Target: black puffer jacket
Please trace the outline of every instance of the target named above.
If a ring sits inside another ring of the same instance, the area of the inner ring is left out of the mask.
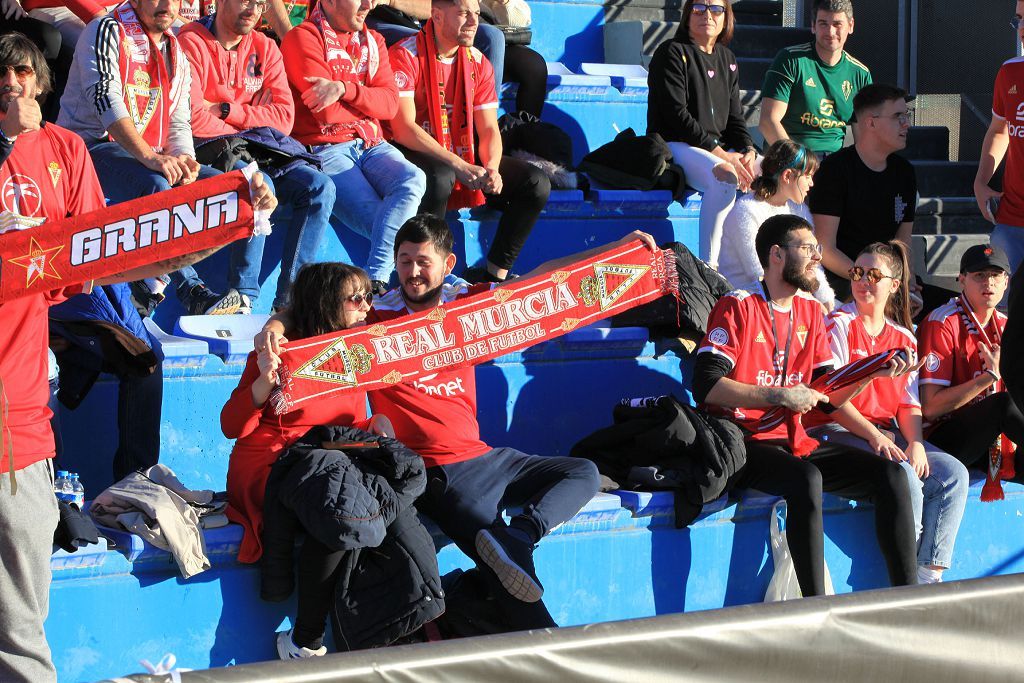
[[[730,421],[706,414],[680,402],[670,396],[622,401],[613,410],[613,425],[597,431],[573,446],[571,455],[594,461],[601,473],[622,484],[640,488],[674,489],[678,491],[675,497],[676,524],[680,528],[689,524],[699,515],[703,505],[716,499],[725,491],[728,480],[745,464],[746,452],[742,430]]]
[[[294,587],[292,552],[297,534],[303,530],[331,549],[345,551],[335,595],[335,640],[340,649],[356,649],[388,644],[442,614],[444,605],[433,540],[417,519],[413,503],[426,487],[425,468],[421,457],[396,440],[371,434],[353,427],[315,427],[279,457],[271,469],[265,495],[261,597],[273,601],[286,599]],[[346,448],[344,444],[364,444]]]

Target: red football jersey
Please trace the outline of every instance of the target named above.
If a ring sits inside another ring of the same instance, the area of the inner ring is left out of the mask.
[[[475,367],[471,367],[419,377],[386,389],[369,392],[369,400],[373,413],[385,414],[395,427],[397,439],[410,448],[420,454],[428,467],[458,462],[475,458],[492,449],[480,439],[475,379]],[[377,299],[367,318],[368,324],[390,320],[409,313],[400,291],[396,289]],[[445,284],[442,293],[442,304],[487,290],[491,285],[469,285],[460,281],[459,285]]]
[[[849,303],[832,312],[826,320],[835,367],[839,368],[859,359],[896,348],[910,348],[917,352],[917,341],[912,332],[889,319],[877,336],[872,337],[866,330],[863,323],[857,313],[856,304]],[[900,407],[906,406],[920,408],[918,393],[918,373],[914,372],[897,378],[874,379],[850,403],[867,419],[875,425],[889,428]],[[832,421],[829,416],[816,409],[804,416],[803,423],[808,427],[821,425]]]
[[[1018,57],[1005,62],[1000,69],[995,80],[993,99],[993,116],[1006,121],[1009,141],[1005,162],[1003,194],[996,217],[998,222],[1009,225],[1024,227],[1024,59]]]
[[[772,305],[776,320],[775,329],[769,316],[769,304],[762,294],[736,290],[722,297],[711,312],[707,325],[708,331],[697,353],[711,353],[726,358],[733,366],[727,377],[738,382],[760,386],[790,386],[810,382],[813,370],[833,364],[826,333],[821,305],[808,295],[797,293],[788,312]],[[766,408],[740,408],[730,409],[706,405],[705,410],[730,417],[741,426],[748,427],[758,422]],[[787,438],[786,424],[782,423],[775,430],[753,434],[750,438],[762,440]],[[788,338],[789,362],[785,358]],[[785,367],[785,379],[780,371]]]

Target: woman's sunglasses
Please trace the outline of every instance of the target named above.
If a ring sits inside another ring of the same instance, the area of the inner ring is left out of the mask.
[[[357,306],[361,305],[364,301],[368,305],[372,305],[372,301],[374,297],[372,292],[355,294],[345,297],[345,300],[354,304]]]
[[[877,268],[864,269],[862,266],[854,266],[847,270],[851,281],[857,282],[866,277],[871,284],[876,284],[883,279],[897,279],[893,276],[884,274]]]

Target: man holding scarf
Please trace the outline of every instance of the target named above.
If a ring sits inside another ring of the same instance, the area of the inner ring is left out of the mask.
[[[1024,441],[1024,416],[1005,388],[1000,373],[1000,357],[1007,317],[996,309],[1008,286],[1010,266],[1007,256],[1000,248],[991,244],[971,246],[962,256],[959,279],[963,293],[931,313],[918,329],[918,338],[924,363],[919,376],[920,393],[926,438],[970,467],[985,463],[987,480],[982,492],[982,500],[997,500],[1003,497],[999,480],[1015,478],[1014,445]]]
[[[285,34],[281,47],[288,79],[295,101],[295,122],[292,134],[321,158],[324,172],[335,181],[338,199],[333,206],[334,217],[370,239],[370,253],[365,267],[378,293],[386,289],[393,270],[393,243],[398,228],[415,214],[425,187],[425,175],[384,139],[381,121],[391,119],[397,110],[398,95],[383,37],[365,26],[366,15],[373,6],[372,0],[321,0],[306,21]]]
[[[125,0],[107,15],[90,22],[77,45],[74,63],[61,101],[60,124],[78,133],[86,142],[109,205],[149,195],[215,175],[218,171],[196,163],[190,123],[189,95],[191,84],[190,66],[170,29],[179,12],[180,0]],[[188,267],[163,277],[135,284],[132,289],[139,307],[146,313],[163,298],[163,288],[171,281],[175,282],[179,299],[190,314],[227,314],[237,312],[243,303],[242,294],[256,294],[232,289],[223,296],[210,291],[193,268]],[[232,245],[236,258],[260,261],[264,238],[255,238]],[[229,280],[238,281],[238,270],[229,274]],[[253,249],[253,256],[243,256]]]
[[[89,288],[79,285],[28,295],[0,304],[5,333],[0,336],[0,518],[0,542],[5,556],[0,566],[0,680],[47,682],[56,678],[43,627],[48,609],[52,539],[59,518],[53,491],[54,440],[49,421],[47,374],[48,315],[50,307]],[[21,34],[0,35],[0,138],[13,145],[9,156],[0,167],[2,209],[29,218],[53,221],[103,208],[103,194],[84,144],[78,136],[54,124],[42,126],[38,102],[50,88],[50,74],[41,52]],[[91,284],[115,286],[124,279],[143,278],[187,265],[214,251],[208,250],[193,255],[171,258]],[[5,276],[32,275],[31,268],[39,262],[3,253]],[[272,209],[277,203],[257,175],[252,184],[254,209]]]
[[[549,197],[551,188],[548,178],[538,168],[522,160],[503,156],[502,142],[497,122],[498,99],[493,67],[473,43],[479,23],[479,0],[432,0],[431,15],[420,32],[393,45],[389,50],[399,92],[398,114],[390,123],[391,134],[406,156],[427,174],[427,189],[419,209],[443,219],[447,210],[487,204],[503,213],[485,267],[466,270],[466,280],[500,282],[506,278]]]

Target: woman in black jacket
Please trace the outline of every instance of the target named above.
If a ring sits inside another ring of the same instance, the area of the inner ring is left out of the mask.
[[[739,100],[738,72],[735,56],[726,46],[732,37],[734,17],[729,0],[686,0],[682,9],[682,21],[674,38],[660,45],[653,56],[649,70],[648,134],[659,133],[668,144],[676,163],[683,168],[688,185],[702,193],[700,217],[699,256],[717,269],[723,222],[735,200],[737,187],[746,191],[755,175],[756,153],[746,127]]]

